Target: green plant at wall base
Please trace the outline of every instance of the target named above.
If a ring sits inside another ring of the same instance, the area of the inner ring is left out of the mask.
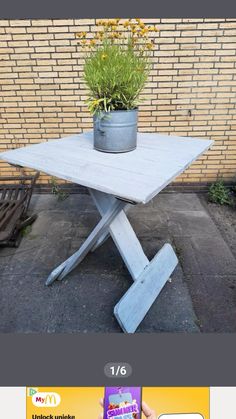
[[[69,195],[69,194],[62,191],[60,187],[57,183],[56,179],[52,177],[50,181],[51,185],[52,195],[53,193],[56,197],[57,195],[58,200],[61,201],[65,200]]]
[[[121,24],[120,19],[99,21],[98,24],[102,29],[96,32],[93,38],[87,39],[87,33],[83,32],[76,35],[80,38],[80,46],[85,50],[84,78],[89,90],[88,108],[92,114],[103,112],[108,112],[114,110],[131,110],[136,108],[140,101],[139,97],[146,83],[150,70],[150,52],[153,46],[153,42],[150,38],[150,34],[158,29],[146,25],[139,19],[125,21]]]
[[[209,191],[209,200],[212,202],[222,205],[227,204],[227,205],[231,205],[232,203],[232,199],[230,195],[230,191],[224,184],[223,180],[218,180],[210,186]]]

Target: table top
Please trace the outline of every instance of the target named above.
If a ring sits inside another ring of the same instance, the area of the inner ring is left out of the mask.
[[[135,203],[147,203],[176,177],[180,174],[195,160],[210,147],[213,141],[193,138],[162,135],[151,133],[138,133],[137,149],[131,152],[119,154],[103,153],[93,149],[93,132],[85,133],[63,138],[4,152],[0,154],[0,158],[10,163],[38,170],[53,176],[95,189]]]

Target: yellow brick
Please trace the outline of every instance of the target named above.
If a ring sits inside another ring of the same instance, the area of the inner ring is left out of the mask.
[[[32,27],[33,26],[40,26],[44,27],[52,25],[53,21],[52,23],[52,20],[48,19],[38,19],[36,20],[31,20]]]
[[[53,35],[54,39],[62,40],[67,39],[65,40],[71,39],[75,41],[77,45],[77,40],[75,38],[75,34],[73,33],[54,33]]]
[[[58,59],[66,59],[71,58],[71,54],[69,53],[55,53],[54,55],[53,53],[53,58]],[[67,62],[68,64],[68,61]]]
[[[228,56],[223,59],[228,59],[230,55],[234,56],[233,62],[234,60],[235,62],[235,49],[230,50],[225,48],[226,49],[221,49],[217,51],[217,55],[222,56]]]
[[[160,47],[161,52],[162,50],[165,51],[169,50],[171,51],[178,50],[179,48],[179,46],[178,45],[174,45],[171,43],[167,44],[163,44],[165,45],[161,44]]]
[[[198,30],[185,30],[182,32],[183,36],[190,37],[196,37],[201,36],[202,32]]]
[[[15,47],[13,48],[17,47],[15,48],[20,47],[26,47],[28,46],[28,42],[26,41],[9,41],[8,43],[9,47]]]
[[[192,44],[195,43],[195,38],[193,37],[187,37],[183,36],[185,37],[180,37],[176,38],[176,42],[182,44],[180,43],[185,44],[191,43]],[[191,49],[193,47],[191,44]],[[200,48],[200,45],[199,46]]]
[[[57,46],[56,49],[57,52],[60,53],[67,52],[65,53],[72,52],[72,53],[75,52],[77,50],[75,46]]]
[[[225,32],[226,35],[229,36],[236,36],[236,27],[235,25],[235,29],[227,29]]]
[[[70,65],[54,65],[53,67],[53,71],[64,72],[62,71],[68,72],[72,71],[72,66]],[[78,74],[77,72],[76,74]]]
[[[232,50],[236,48],[236,43],[230,42],[232,43],[226,43],[222,44],[222,46],[223,50],[232,49]]]
[[[17,27],[21,27],[19,26],[26,27],[31,26],[31,21],[29,20],[25,20],[26,19],[22,20],[11,20],[10,22],[10,26]]]
[[[49,51],[48,53],[44,52],[46,53],[40,53],[32,54],[30,55],[32,59],[40,60],[40,64],[41,62],[41,61],[45,60],[49,60],[51,57]]]
[[[220,23],[220,28],[226,29],[230,28],[234,28],[235,30],[236,26],[236,21],[232,22]]]
[[[48,78],[57,77],[58,75],[58,73],[56,72],[50,71],[48,72],[39,72],[39,77],[42,78]]]
[[[75,19],[74,23],[76,24],[74,25],[83,25],[81,26],[88,25],[94,25],[95,23],[95,19]]]
[[[218,28],[218,24],[217,23],[213,24],[205,23],[198,23],[197,26],[198,29],[216,29]]]
[[[35,51],[38,53],[42,52],[43,53],[53,53],[55,51],[55,47],[51,46],[37,46],[36,48],[35,46]],[[38,58],[36,57],[38,56],[34,55],[35,58]]]
[[[48,29],[46,28],[48,27],[31,27],[26,29],[28,33],[34,33],[32,34],[39,33],[46,33]]]
[[[68,27],[63,27],[57,26],[59,27],[53,26],[51,27],[49,27],[48,30],[50,33],[58,33],[62,32],[63,33],[68,32]]]
[[[74,24],[74,21],[71,19],[55,19],[51,22],[53,22],[53,25],[58,26],[69,26]]]
[[[64,40],[52,40],[50,43],[50,45],[57,46],[66,46],[70,45],[70,40],[66,39],[62,39]],[[74,51],[74,48],[73,49]]]

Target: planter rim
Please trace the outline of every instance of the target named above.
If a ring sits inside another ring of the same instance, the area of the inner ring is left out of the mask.
[[[101,111],[101,114],[105,114],[116,113],[124,113],[138,111],[138,108],[133,108],[135,109],[123,110],[119,110],[105,111]],[[98,116],[100,115],[96,115],[96,114],[93,116]]]

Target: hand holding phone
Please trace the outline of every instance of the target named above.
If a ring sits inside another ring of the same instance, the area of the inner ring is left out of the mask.
[[[141,387],[105,387],[104,412],[104,419],[141,419]]]

